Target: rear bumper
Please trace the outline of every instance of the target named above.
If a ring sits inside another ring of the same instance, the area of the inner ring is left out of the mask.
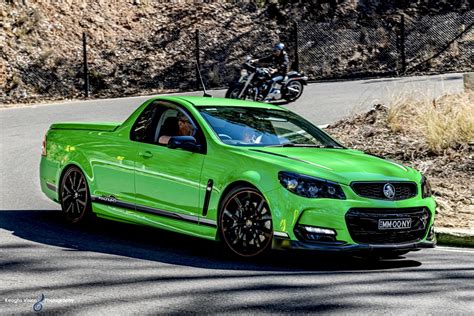
[[[425,241],[405,243],[395,244],[352,244],[333,242],[322,243],[306,242],[295,240],[291,240],[286,238],[274,237],[272,247],[273,249],[282,250],[307,250],[321,252],[363,252],[400,250],[402,251],[407,250],[417,250],[425,248],[434,248],[437,242],[433,241]]]
[[[50,160],[43,156],[42,155],[40,163],[40,183],[42,191],[47,197],[54,201],[58,202],[58,189],[57,176],[59,168],[59,164]]]

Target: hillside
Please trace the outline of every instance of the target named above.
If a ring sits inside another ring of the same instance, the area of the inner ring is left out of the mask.
[[[200,58],[206,82],[211,86],[221,86],[236,76],[239,64],[246,55],[262,55],[275,42],[282,41],[288,44],[291,56],[293,56],[293,21],[341,21],[349,19],[393,14],[402,10],[416,16],[432,13],[470,10],[469,1],[430,1],[397,1],[397,5],[389,5],[382,1],[357,0],[343,1],[315,1],[309,5],[303,2],[295,4],[289,1],[227,2],[160,2],[148,0],[112,1],[63,1],[53,2],[24,0],[20,1],[9,0],[0,3],[0,87],[0,103],[27,102],[43,99],[74,98],[82,96],[83,81],[82,56],[82,32],[87,34],[88,42],[91,91],[94,96],[115,96],[154,93],[165,90],[189,89],[195,87],[195,31],[200,30]],[[352,63],[363,69],[369,68],[372,60],[366,57],[363,50],[343,57],[339,65],[333,65],[332,73],[336,73]]]

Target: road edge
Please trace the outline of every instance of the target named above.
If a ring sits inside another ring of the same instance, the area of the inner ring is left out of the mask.
[[[454,246],[474,248],[474,229],[471,228],[465,229],[447,228],[442,227],[438,228],[435,228],[436,236],[438,245]]]

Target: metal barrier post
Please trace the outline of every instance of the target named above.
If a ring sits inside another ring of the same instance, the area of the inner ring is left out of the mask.
[[[201,65],[200,64],[200,43],[199,36],[199,32],[198,28],[195,32],[195,55],[197,68],[196,69],[196,90],[200,90],[200,75],[199,73]]]
[[[86,98],[89,97],[89,76],[88,69],[87,50],[87,45],[86,34],[87,33],[83,32],[83,60],[84,80],[84,86],[85,96]]]
[[[405,73],[406,69],[406,64],[405,45],[405,17],[403,13],[401,14],[400,27],[400,47],[401,67],[401,72],[404,73]]]
[[[299,71],[299,65],[298,40],[298,24],[295,20],[294,25],[294,45],[295,49],[294,64],[293,66],[294,70]]]

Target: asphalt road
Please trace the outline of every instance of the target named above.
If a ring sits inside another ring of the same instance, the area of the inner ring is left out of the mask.
[[[58,220],[58,213],[54,211],[16,211],[0,211],[0,313],[31,313],[35,298],[43,293],[48,300],[44,305],[44,312],[68,312],[86,314],[174,313],[179,314],[196,312],[205,313],[283,313],[400,314],[472,314],[474,310],[474,251],[455,248],[437,248],[410,254],[396,260],[387,260],[376,263],[347,257],[331,257],[294,253],[276,252],[258,261],[242,261],[227,257],[215,243],[156,230],[118,223],[101,221],[90,227],[73,228]]]
[[[0,147],[0,313],[30,313],[37,296],[45,294],[44,312],[117,313],[248,312],[401,313],[411,314],[470,313],[474,312],[474,251],[468,249],[440,248],[411,253],[397,260],[387,260],[376,263],[348,257],[332,257],[293,253],[275,253],[259,261],[240,261],[228,257],[213,243],[166,232],[117,223],[100,221],[92,226],[76,228],[68,226],[58,219],[58,206],[45,198],[39,190],[38,169],[42,137],[51,123],[58,121],[123,121],[146,97],[84,101],[0,110],[1,137]],[[417,97],[424,95],[434,97],[444,93],[463,90],[460,74],[440,76],[310,84],[300,101],[287,106],[318,124],[331,123],[351,113],[366,110],[375,103],[385,103],[404,94]],[[213,96],[223,95],[223,91],[216,91]]]

